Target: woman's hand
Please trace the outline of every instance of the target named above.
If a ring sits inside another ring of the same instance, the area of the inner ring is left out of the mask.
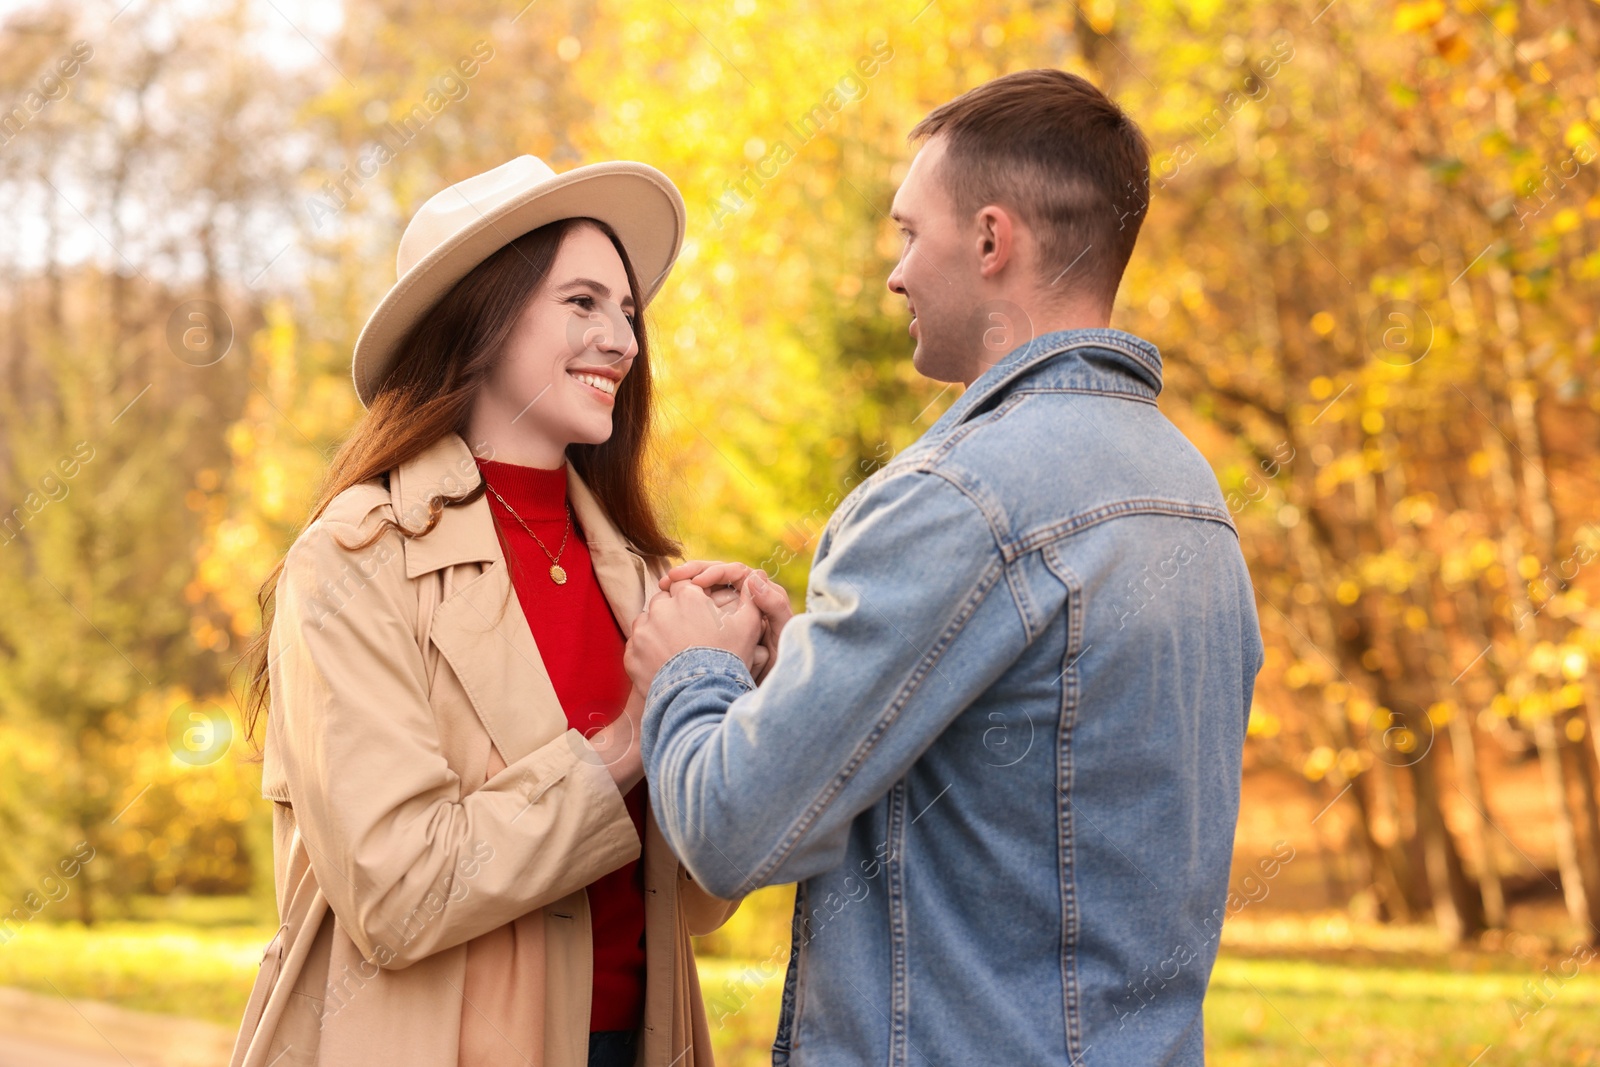
[[[639,742],[641,721],[645,703],[645,695],[635,686],[631,691],[622,713],[613,721],[586,738],[622,794],[626,795],[643,777],[642,755]]]
[[[661,590],[669,590],[675,582],[688,581],[706,590],[720,606],[735,599],[748,585],[751,600],[763,615],[763,632],[752,668],[752,674],[758,685],[776,662],[781,632],[793,614],[787,592],[760,569],[753,569],[742,563],[695,560],[686,562],[671,569],[659,582]],[[719,595],[719,587],[726,590]]]

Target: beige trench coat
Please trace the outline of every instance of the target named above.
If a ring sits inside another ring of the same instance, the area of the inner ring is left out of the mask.
[[[274,802],[274,881],[282,926],[266,950],[231,1060],[233,1067],[378,1064],[456,1067],[467,941],[533,911],[542,915],[542,1050],[534,1050],[534,1067],[582,1067],[586,1062],[593,946],[585,885],[642,853],[646,898],[647,982],[639,1067],[694,1067],[713,1063],[689,936],[719,927],[738,905],[706,894],[672,856],[652,815],[641,843],[618,790],[589,743],[567,724],[508,576],[486,499],[446,509],[434,531],[413,541],[390,529],[375,545],[355,553],[339,546],[363,540],[383,515],[419,529],[431,495],[458,495],[479,481],[472,453],[454,433],[389,475],[342,492],[292,546],[279,585],[269,650],[271,694],[264,749],[263,793]],[[625,635],[662,570],[627,544],[569,464],[569,497],[586,536],[600,585]],[[485,782],[491,742],[508,766]]]

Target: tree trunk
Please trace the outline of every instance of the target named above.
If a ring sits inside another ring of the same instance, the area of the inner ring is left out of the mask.
[[[1566,727],[1575,722],[1587,727],[1580,715],[1570,714],[1558,735],[1557,741],[1563,752],[1570,757],[1574,783],[1577,787],[1577,809],[1580,817],[1579,828],[1582,832],[1582,844],[1580,857],[1585,869],[1587,893],[1593,910],[1600,912],[1600,893],[1594,892],[1593,887],[1600,884],[1600,815],[1595,804],[1596,783],[1587,748],[1569,739]],[[1596,923],[1589,932],[1591,940],[1600,935],[1600,923]]]
[[[1479,859],[1477,877],[1483,904],[1484,922],[1487,927],[1500,929],[1506,926],[1506,908],[1499,868],[1499,851],[1488,806],[1479,771],[1473,725],[1467,711],[1458,707],[1450,718],[1451,746],[1461,790],[1473,808],[1474,837]]]
[[[1600,902],[1592,898],[1587,891],[1578,850],[1576,831],[1567,796],[1568,785],[1561,749],[1561,736],[1553,715],[1543,715],[1536,720],[1533,731],[1546,785],[1547,800],[1556,835],[1557,856],[1561,877],[1561,886],[1568,913],[1573,922],[1584,928],[1587,936],[1593,937],[1593,931],[1600,926]]]
[[[1480,934],[1483,928],[1482,904],[1466,874],[1445,819],[1440,799],[1431,723],[1425,722],[1426,713],[1409,707],[1409,703],[1391,690],[1386,679],[1380,688],[1380,694],[1412,737],[1428,746],[1415,749],[1404,757],[1412,788],[1416,838],[1422,857],[1422,871],[1437,926],[1450,944],[1454,945]]]
[[[1523,460],[1521,482],[1536,546],[1547,563],[1557,560],[1557,532],[1545,469],[1543,443],[1536,417],[1537,384],[1529,377],[1521,337],[1521,323],[1508,271],[1496,263],[1488,272],[1498,327],[1502,336],[1502,362],[1519,454]],[[1566,738],[1550,714],[1540,715],[1535,734],[1545,774],[1560,776],[1547,784],[1558,821],[1558,841],[1562,848],[1562,881],[1577,880],[1582,891],[1576,896],[1566,891],[1569,911],[1577,904],[1584,905],[1572,913],[1575,921],[1585,925],[1589,937],[1600,927],[1600,875],[1578,855],[1561,754]],[[1584,825],[1600,822],[1592,789],[1577,799]],[[1523,588],[1514,569],[1508,578],[1512,588]],[[1535,637],[1540,631],[1543,614],[1533,619]]]

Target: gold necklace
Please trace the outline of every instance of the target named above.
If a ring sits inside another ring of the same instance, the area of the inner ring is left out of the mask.
[[[534,540],[550,560],[549,574],[554,583],[558,585],[566,584],[567,578],[566,572],[557,562],[566,545],[571,526],[570,514],[564,505],[564,516],[565,522],[562,542],[556,553],[552,555],[542,541],[501,495],[484,478],[485,486]]]

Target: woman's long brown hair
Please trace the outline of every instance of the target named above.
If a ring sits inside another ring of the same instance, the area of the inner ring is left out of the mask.
[[[315,522],[340,493],[363,482],[384,477],[452,431],[465,436],[475,398],[498,360],[524,308],[540,289],[567,235],[580,225],[594,225],[609,237],[622,259],[636,309],[645,306],[635,272],[619,239],[609,226],[592,218],[560,220],[525,234],[502,247],[455,285],[400,342],[396,361],[378,387],[367,412],[335,455],[306,525]],[[605,443],[569,445],[567,458],[625,538],[645,556],[677,557],[682,547],[664,531],[645,482],[645,449],[652,416],[652,376],[645,322],[641,313],[634,326],[638,354],[616,393],[612,435]],[[276,587],[285,562],[281,558],[260,588],[261,628],[239,660],[249,674],[244,716],[246,736],[254,740],[259,721],[270,703],[268,653]],[[410,539],[433,531],[445,507],[467,505],[485,493],[483,482],[459,497],[431,497],[427,524],[415,532],[387,517],[366,541],[348,548],[366,548],[394,527]]]

